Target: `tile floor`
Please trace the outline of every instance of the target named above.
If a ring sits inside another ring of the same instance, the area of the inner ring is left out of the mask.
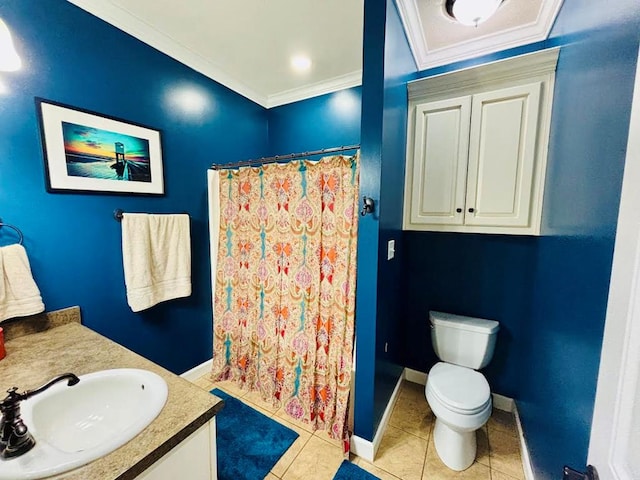
[[[436,454],[432,436],[434,417],[424,397],[424,386],[404,381],[401,386],[397,401],[374,462],[370,463],[354,454],[350,460],[383,480],[434,480],[439,479],[488,480],[524,480],[519,440],[514,417],[509,413],[495,409],[487,424],[478,431],[478,449],[476,461],[470,468],[462,472],[454,472],[445,467]],[[331,480],[343,459],[342,451],[339,442],[329,439],[324,432],[312,432],[309,426],[296,421],[262,401],[255,393],[247,393],[230,382],[212,383],[206,374],[194,383],[207,390],[218,388],[240,399],[253,408],[296,431],[299,437],[274,467],[265,480]]]

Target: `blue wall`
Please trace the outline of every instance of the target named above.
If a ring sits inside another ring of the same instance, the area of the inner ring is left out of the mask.
[[[404,348],[400,330],[398,314],[401,309],[402,293],[401,289],[403,244],[402,231],[402,221],[408,102],[406,83],[414,77],[417,69],[394,1],[387,1],[384,55],[384,79],[381,177],[378,207],[379,221],[379,248],[378,257],[376,342],[375,346],[376,362],[374,401],[374,428],[375,432],[403,369],[401,354]],[[387,260],[387,246],[389,240],[395,240],[395,259]]]
[[[493,360],[484,371],[493,391],[516,399],[520,391],[520,384],[528,380],[523,377],[520,352],[529,341],[527,326],[531,317],[531,294],[536,263],[537,241],[533,237],[473,234],[404,232],[405,251],[403,272],[405,297],[404,298],[403,331],[405,350],[405,365],[416,370],[426,372],[438,361],[431,346],[428,312],[434,310],[499,320],[501,324]]]
[[[399,353],[402,347],[398,332],[398,315],[401,292],[399,288],[401,275],[401,228],[407,108],[406,82],[414,76],[416,70],[394,1],[365,1],[362,104],[362,151],[361,194],[373,198],[376,204],[376,214],[362,217],[359,228],[357,294],[356,303],[357,366],[355,397],[355,434],[363,438],[372,440],[382,415],[401,372]],[[398,257],[389,263],[386,257],[387,242],[390,238],[395,240]],[[389,344],[388,352],[384,351],[385,342]]]
[[[604,9],[597,4],[565,0],[551,35],[551,41],[562,46],[557,72],[545,201],[545,228],[555,236],[539,238],[533,275],[532,308],[526,335],[528,341],[521,362],[524,381],[517,400],[537,479],[559,478],[562,466],[567,464],[583,470],[586,463],[604,324],[627,139],[640,27],[640,6],[636,0],[617,1],[615,9]]]
[[[494,391],[516,398],[537,479],[560,478],[563,464],[585,469],[605,315],[638,44],[640,10],[636,0],[620,1],[615,10],[577,0],[565,0],[549,40],[487,57],[419,73],[424,76],[552,46],[562,46],[557,70],[543,217],[544,229],[554,236],[532,237],[405,232],[404,273],[406,294],[404,302],[406,365],[426,372],[436,360],[429,345],[428,309],[436,309],[497,319],[502,323],[494,359],[485,372]]]
[[[355,87],[270,109],[268,111],[270,155],[281,155],[341,146],[360,144],[361,87]]]
[[[356,358],[355,401],[358,407],[354,409],[354,434],[371,441],[374,434],[374,401],[376,354],[376,318],[378,263],[378,242],[379,218],[377,214],[360,217],[358,240],[356,306]],[[360,196],[372,197],[379,208],[382,146],[384,71],[384,42],[387,0],[381,1],[366,1],[364,7],[363,69],[362,94]]]
[[[24,231],[26,250],[48,311],[80,304],[84,324],[177,373],[211,358],[212,343],[211,326],[212,322],[206,191],[206,168],[212,163],[264,155],[267,151],[267,111],[63,0],[4,0],[0,6],[0,14],[11,30],[24,64],[20,71],[0,74],[8,91],[0,96],[0,217]],[[162,131],[166,195],[159,197],[141,197],[98,194],[47,193],[34,97],[38,96],[151,126]],[[126,304],[120,241],[120,225],[111,216],[117,207],[132,212],[188,212],[192,218],[193,294],[188,298],[169,302],[135,315]],[[179,99],[185,90],[200,98],[201,109],[189,110]]]

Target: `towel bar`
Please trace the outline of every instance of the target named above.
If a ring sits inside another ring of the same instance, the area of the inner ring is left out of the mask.
[[[7,227],[14,230],[17,234],[19,237],[18,244],[22,245],[24,237],[20,229],[19,228],[12,225],[11,224],[3,223],[2,219],[0,217],[0,229],[3,227]]]
[[[118,208],[119,209],[115,209],[113,213],[114,219],[119,222],[121,222],[123,217],[124,212],[123,210]],[[183,214],[189,215],[188,212],[180,212]]]

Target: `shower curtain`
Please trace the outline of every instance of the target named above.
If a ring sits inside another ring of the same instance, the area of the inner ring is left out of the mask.
[[[289,416],[329,432],[330,437],[345,439],[347,407],[350,387],[354,325],[357,226],[358,173],[359,155],[326,157],[317,162],[304,160],[231,170],[210,171],[210,196],[213,276],[214,288],[214,345],[212,375],[213,380],[234,380],[244,389],[260,392],[262,398],[285,410]]]

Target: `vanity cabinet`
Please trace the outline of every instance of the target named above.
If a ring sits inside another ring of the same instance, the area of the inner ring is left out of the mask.
[[[182,478],[192,480],[217,480],[216,433],[215,417],[193,433],[135,479],[138,480],[172,480]]]
[[[404,230],[413,230],[540,235],[544,179],[554,74],[558,51],[554,49],[416,81],[409,84],[409,122],[404,214]]]

